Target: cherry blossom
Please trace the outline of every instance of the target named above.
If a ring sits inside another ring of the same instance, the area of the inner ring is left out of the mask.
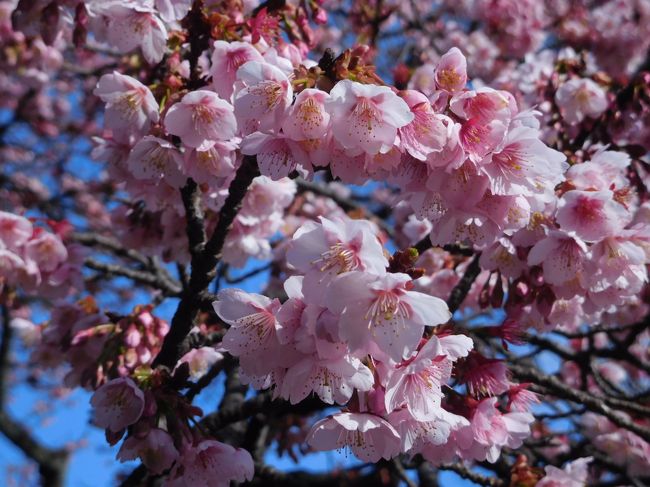
[[[167,132],[180,137],[184,145],[202,151],[209,149],[216,141],[226,141],[235,136],[237,128],[232,106],[212,92],[205,90],[197,90],[184,96],[180,102],[173,105],[168,110],[164,121]]]
[[[579,123],[587,117],[596,118],[605,111],[608,105],[605,93],[595,82],[589,79],[571,79],[563,84],[557,91],[555,99],[561,110],[564,118],[566,122],[573,125]]]
[[[251,44],[237,41],[231,42],[227,42],[220,40],[214,41],[214,49],[212,54],[211,63],[212,85],[219,96],[226,100],[230,100],[233,92],[234,83],[237,77],[237,71],[241,66],[249,61],[263,62],[264,58]]]
[[[453,93],[463,89],[467,81],[467,63],[465,58],[461,51],[457,48],[452,48],[441,57],[435,69],[434,78],[438,88]]]
[[[258,130],[263,131],[278,130],[281,126],[287,111],[292,102],[293,90],[286,75],[278,68],[265,62],[255,61],[248,61],[237,70],[237,78],[244,86],[234,94],[234,109],[240,129],[243,133],[248,134]]]
[[[309,434],[308,441],[309,445],[316,450],[328,450],[349,447],[356,456],[363,461],[376,462],[382,458],[389,459],[397,455],[400,449],[400,437],[393,427],[386,421],[374,415],[362,413],[339,413],[329,418],[324,419],[314,424]]]
[[[451,316],[445,303],[438,298],[410,290],[410,277],[403,274],[386,274],[382,276],[374,276],[358,271],[353,271],[340,276],[329,286],[326,297],[327,307],[339,315],[339,334],[353,350],[366,349],[374,345],[385,351],[394,361],[400,361],[413,353],[422,336],[425,326],[433,326],[447,322]]]
[[[97,426],[108,429],[113,432],[117,432],[136,422],[142,414],[144,409],[144,394],[130,378],[119,378],[109,381],[98,389],[91,398],[91,403],[94,409],[94,422]]]
[[[150,90],[137,80],[129,76],[123,75],[117,72],[110,73],[101,77],[93,94],[101,98],[106,104],[105,119],[106,126],[112,130],[113,137],[121,141],[128,141],[129,136],[135,133],[146,134],[151,124],[158,122],[159,117],[158,110],[158,104]]]
[[[204,440],[192,447],[186,448],[172,469],[168,479],[163,483],[167,487],[178,487],[187,485],[211,487],[226,487],[230,485],[231,481],[242,482],[253,479],[254,467],[251,456],[246,450],[213,440]]]
[[[159,475],[171,467],[173,463],[178,457],[178,452],[174,446],[171,436],[163,430],[158,428],[151,429],[143,438],[131,436],[125,440],[116,457],[122,462],[133,460],[140,458],[145,466],[153,473]]]
[[[326,103],[326,109],[331,114],[332,129],[334,138],[345,149],[357,154],[362,152],[373,155],[380,152],[385,153],[389,147],[394,144],[398,129],[404,127],[413,120],[414,116],[410,111],[407,104],[388,88],[374,85],[363,85],[357,82],[344,80],[337,83],[330,92],[330,98]]]
[[[562,469],[550,465],[545,467],[545,475],[540,481],[535,484],[536,487],[558,487],[562,486],[573,487],[581,487],[586,485],[588,473],[587,469],[589,463],[594,459],[591,457],[585,457],[573,461],[569,463]]]
[[[396,461],[318,474],[317,483],[404,481],[402,470],[456,470],[484,484],[506,476],[513,485],[643,484],[650,454],[649,422],[641,412],[648,382],[650,225],[648,153],[650,149],[650,9],[637,0],[552,2],[551,6],[531,0],[477,0],[429,2],[327,1],[285,2],[158,0],[0,0],[0,156],[0,307],[3,329],[0,363],[13,367],[0,394],[10,397],[25,384],[39,396],[35,412],[48,416],[50,401],[79,386],[92,396],[93,420],[122,461],[142,461],[132,476],[164,485],[224,486],[248,481],[311,482],[310,472],[276,472],[263,464],[270,444],[299,463],[308,450],[348,449],[362,462]],[[72,448],[37,444],[41,436],[24,428],[23,452],[44,484],[60,482]],[[0,430],[22,421],[0,405]],[[215,383],[226,384],[219,404],[208,399]],[[560,365],[555,378],[538,356]],[[560,417],[571,429],[554,427]]]

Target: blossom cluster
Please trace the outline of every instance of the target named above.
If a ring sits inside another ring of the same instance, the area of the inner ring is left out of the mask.
[[[38,331],[39,338],[31,360],[51,367],[66,364],[71,366],[65,378],[65,382],[68,387],[81,386],[92,390],[111,379],[132,376],[138,368],[150,365],[156,355],[169,328],[167,322],[153,315],[151,306],[137,306],[130,315],[122,317],[109,317],[102,313],[92,297],[87,297],[73,304],[64,304],[54,310],[50,319]]]
[[[68,229],[65,224],[54,226],[55,233],[49,231],[43,226],[36,226],[27,218],[11,213],[0,211],[0,293],[6,288],[19,287],[30,294],[37,294],[55,299],[67,296],[73,288],[81,289],[81,275],[80,268],[82,255],[80,247],[63,242]]]
[[[149,471],[156,475],[168,472],[164,485],[169,487],[191,485],[203,486],[214,485],[229,485],[231,481],[243,482],[252,479],[254,468],[251,456],[247,451],[212,439],[207,439],[192,431],[187,419],[202,413],[176,392],[165,386],[164,378],[154,372],[149,374],[142,372],[140,376],[140,386],[128,377],[121,377],[107,382],[97,389],[91,399],[94,413],[94,424],[105,429],[107,438],[113,445],[127,434],[117,455],[120,462],[139,458]]]
[[[530,413],[538,397],[512,378],[502,351],[527,341],[529,328],[579,337],[586,324],[612,325],[604,331],[549,348],[565,359],[562,381],[592,398],[591,409],[609,389],[621,397],[647,382],[647,332],[637,325],[628,333],[615,327],[642,321],[650,309],[647,297],[650,251],[647,152],[650,147],[650,74],[632,75],[650,44],[650,9],[640,0],[593,1],[473,0],[430,2],[327,2],[351,11],[350,25],[370,44],[342,50],[338,58],[324,48],[347,37],[335,27],[317,35],[310,26],[328,21],[320,0],[282,2],[159,0],[0,0],[1,72],[0,102],[29,124],[29,133],[56,138],[61,130],[93,138],[93,158],[108,165],[96,187],[67,174],[61,185],[91,229],[109,229],[120,241],[110,244],[125,262],[134,254],[141,268],[106,266],[106,271],[157,287],[158,297],[180,298],[184,325],[203,323],[192,332],[197,343],[224,334],[219,350],[207,345],[153,367],[170,328],[149,306],[138,306],[126,316],[101,312],[92,297],[56,306],[49,322],[35,330],[34,364],[71,365],[64,383],[93,390],[94,421],[112,445],[122,440],[118,460],[140,459],[152,475],[165,475],[164,485],[224,485],[253,479],[254,463],[248,452],[211,438],[196,419],[203,413],[192,405],[195,381],[229,354],[243,383],[294,405],[310,397],[340,409],[296,435],[314,450],[349,448],[362,462],[419,455],[435,465],[460,460],[497,463],[503,449],[518,449],[529,436],[542,436],[545,426]],[[29,297],[61,298],[83,288],[80,247],[69,243],[69,225],[19,216],[30,197],[38,198],[45,214],[57,203],[40,181],[9,170],[7,179],[30,188],[9,193],[16,214],[0,211],[0,299],[20,288]],[[599,452],[631,478],[644,475],[650,450],[647,441],[620,425],[649,426],[628,402],[627,411],[607,420],[608,409],[582,417],[582,432],[600,466]],[[394,88],[379,77],[372,62],[381,28],[394,22],[405,29],[421,26],[407,63],[395,69]],[[217,287],[229,281],[228,266],[245,267],[250,258],[272,260],[266,295],[220,288],[211,314],[204,309],[216,269],[208,261],[219,260]],[[517,462],[522,486],[584,485],[591,457],[544,470]],[[93,93],[75,111],[87,114],[83,124],[70,124],[70,85],[59,73],[72,69],[84,76],[83,89]],[[495,326],[476,325],[471,318],[447,324],[460,304],[485,318],[488,308],[505,310],[505,321]],[[0,152],[17,164],[31,161],[39,146],[10,148],[1,132]],[[224,244],[205,260],[201,246],[187,246],[194,233],[223,237]],[[373,195],[356,196],[343,184],[360,185],[372,180]],[[536,448],[560,465],[562,445]],[[165,277],[154,256],[178,265]],[[384,245],[389,237],[403,250],[390,256]],[[247,170],[259,175],[241,188]],[[556,52],[555,41],[575,47]],[[204,272],[205,288],[193,294]],[[463,303],[451,302],[460,289]],[[317,62],[310,52],[325,51]]]
[[[106,439],[113,445],[126,436],[116,457],[122,461],[140,459],[152,474],[169,473],[166,485],[202,485],[197,482],[218,474],[226,484],[231,480],[243,481],[252,479],[253,465],[249,452],[199,435],[190,428],[189,420],[203,413],[191,404],[172,386],[175,382],[185,385],[188,379],[197,379],[223,356],[209,346],[192,350],[180,359],[173,373],[151,369],[152,360],[159,351],[162,340],[168,330],[168,324],[153,315],[150,307],[136,307],[132,314],[110,323],[110,318],[100,312],[92,298],[86,298],[78,303],[57,308],[50,321],[37,331],[38,337],[33,337],[37,345],[31,360],[50,367],[68,363],[70,367],[64,382],[69,388],[78,385],[95,390],[91,398],[94,424],[106,430]]]
[[[295,232],[287,250],[287,261],[295,274],[286,280],[284,287],[288,299],[284,302],[235,289],[221,290],[214,306],[219,317],[230,326],[222,341],[223,349],[237,357],[246,381],[258,389],[272,388],[275,396],[297,403],[313,393],[325,403],[346,406],[344,410],[315,424],[306,440],[313,448],[322,450],[349,447],[361,460],[374,461],[391,458],[401,453],[422,453],[427,459],[440,463],[457,455],[495,462],[502,446],[517,447],[530,432],[531,414],[514,409],[502,413],[495,397],[487,397],[475,391],[476,399],[463,397],[451,389],[451,397],[442,391],[450,382],[458,361],[466,357],[462,375],[468,374],[484,364],[468,358],[473,342],[466,336],[440,327],[435,334],[425,333],[425,328],[445,324],[451,316],[445,303],[441,299],[413,290],[414,280],[404,272],[392,272],[373,225],[369,221],[344,219],[332,220],[321,217],[319,222],[307,222]],[[508,391],[509,383],[502,377],[506,385],[496,393]]]

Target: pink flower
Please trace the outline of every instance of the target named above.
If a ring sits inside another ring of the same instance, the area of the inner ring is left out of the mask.
[[[525,383],[521,384],[512,385],[508,391],[508,410],[519,412],[529,412],[533,404],[541,402],[537,394],[526,388],[531,384]]]
[[[322,91],[314,89],[306,89],[298,94],[282,126],[284,134],[289,138],[296,141],[318,139],[325,137],[330,125],[330,115],[325,109],[325,105],[330,96],[326,93]]]
[[[135,423],[141,416],[144,410],[145,401],[144,394],[130,378],[126,377],[121,377],[110,381],[102,385],[93,395],[90,402],[94,410],[94,424],[113,432],[118,432]]]
[[[572,190],[564,194],[560,201],[560,205],[555,218],[563,230],[573,232],[582,239],[588,242],[594,242],[617,233],[631,220],[632,215],[620,204],[613,199],[614,194],[610,190],[596,191],[584,191]]]
[[[111,74],[106,74],[101,77],[93,93],[106,103],[105,120],[106,127],[110,128],[115,139],[119,141],[128,141],[130,135],[145,135],[148,131],[151,123],[157,123],[159,119],[158,104],[150,90],[137,80],[129,76],[123,75],[115,71]]]
[[[502,360],[486,358],[478,352],[472,351],[464,362],[459,373],[459,382],[467,385],[468,392],[474,396],[478,397],[486,395],[491,396],[501,394],[509,389],[510,382],[507,376],[507,368],[505,364]]]
[[[235,114],[241,131],[246,135],[256,131],[278,131],[286,117],[286,113],[292,101],[293,93],[292,85],[286,75],[278,68],[268,63],[256,61],[249,61],[241,66],[237,72],[237,78],[244,86],[235,93],[234,106]]]
[[[480,259],[480,264],[482,269],[493,271],[497,270],[506,277],[513,278],[519,277],[525,268],[525,263],[520,260],[517,254],[517,249],[508,238],[502,237],[482,252]]]
[[[184,363],[189,364],[190,376],[193,380],[199,379],[201,376],[205,375],[212,366],[223,359],[223,355],[211,347],[203,347],[194,349],[184,355],[179,361],[176,367]]]
[[[568,166],[564,154],[549,148],[540,139],[537,131],[528,127],[520,126],[509,130],[504,142],[503,148],[492,154],[490,160],[481,166],[481,170],[489,176],[491,193],[499,195],[532,195],[547,187],[552,188],[564,180],[563,173]]]
[[[564,118],[568,124],[573,125],[580,123],[586,117],[596,118],[602,114],[607,108],[608,104],[605,91],[597,84],[589,79],[580,79],[574,78],[564,83],[557,91],[555,96],[555,100]]]
[[[259,132],[255,132],[245,137],[241,145],[241,153],[249,155],[256,155],[256,157],[261,174],[274,180],[278,180],[286,177],[298,166],[298,160],[295,156],[295,152],[296,148],[293,144],[284,134],[276,135]]]
[[[648,260],[642,248],[632,241],[628,240],[627,235],[605,238],[591,247],[591,257],[588,267],[587,280],[595,287],[613,286],[617,284],[624,286],[631,293],[639,292],[643,283],[647,281],[646,264]],[[624,285],[619,279],[625,280]]]
[[[186,179],[180,171],[182,164],[182,156],[176,147],[169,141],[152,136],[144,136],[133,148],[126,162],[127,168],[134,177],[139,180],[151,180],[156,184],[162,180],[164,180],[174,187],[179,187],[184,184]]]
[[[507,126],[503,121],[496,119],[489,121],[474,118],[463,123],[459,133],[460,143],[471,161],[476,164],[483,164],[483,159],[498,148],[507,134]]]
[[[220,318],[231,325],[223,339],[223,345],[226,350],[237,356],[244,354],[251,354],[270,345],[271,342],[276,341],[276,329],[278,325],[274,314],[280,309],[280,303],[278,299],[273,300],[258,294],[250,294],[238,289],[229,288],[218,292],[218,300],[213,303],[215,311]]]
[[[330,220],[320,216],[320,223],[310,222],[306,223],[295,232],[287,253],[287,262],[305,276],[303,292],[311,298],[322,300],[322,292],[335,276],[349,271],[360,270],[376,274],[384,273],[388,263],[373,226],[368,221],[358,220]]]
[[[435,69],[434,79],[438,88],[451,93],[457,92],[462,90],[467,82],[467,63],[465,57],[458,48],[454,47],[441,57]]]
[[[93,9],[104,15],[107,20],[105,33],[106,39],[110,45],[123,52],[128,52],[138,47],[142,50],[142,54],[149,64],[156,64],[163,58],[167,44],[167,30],[164,23],[158,18],[156,10],[148,6],[123,1],[115,2],[95,2]]]
[[[109,44],[122,52],[127,52],[139,47],[148,63],[153,64],[160,62],[165,52],[168,34],[164,24],[156,14],[156,10],[152,6],[140,5],[124,0],[109,2],[95,2],[90,6],[91,13],[99,14],[103,17],[98,21],[104,24],[104,29],[96,29]]]
[[[587,258],[587,246],[579,237],[563,232],[552,230],[549,235],[535,244],[528,254],[528,265],[542,265],[545,281],[550,284],[561,285],[569,281],[580,278]]]
[[[32,223],[26,218],[8,212],[0,211],[0,243],[12,250],[17,250],[25,244],[32,235],[33,231]]]
[[[402,97],[407,103],[414,117],[409,124],[399,129],[400,144],[403,149],[416,159],[425,161],[430,153],[441,152],[447,141],[449,128],[447,124],[452,122],[442,115],[436,114],[428,100],[424,95],[416,91],[409,90],[402,93]]]
[[[163,483],[163,487],[229,487],[232,481],[243,482],[252,480],[254,473],[254,464],[249,452],[241,448],[235,448],[227,444],[214,440],[204,440],[194,446],[188,446],[172,469],[167,480]]]
[[[223,185],[235,172],[236,153],[234,152],[238,145],[236,137],[228,141],[217,141],[209,148],[205,150],[195,150],[187,151],[183,160],[183,167],[186,174],[200,184],[204,183],[219,187]]]
[[[220,40],[214,41],[214,48],[211,60],[212,63],[210,71],[212,78],[212,86],[222,99],[230,100],[233,92],[233,88],[237,77],[237,70],[243,65],[249,61],[263,62],[264,60],[259,51],[249,43],[241,42],[237,41],[233,42],[227,42]]]
[[[449,106],[451,111],[456,115],[466,120],[473,119],[488,122],[495,119],[508,123],[517,112],[516,104],[508,92],[496,90],[488,87],[481,87],[476,90],[463,91],[454,95],[450,101]]]
[[[270,215],[275,212],[281,212],[292,203],[297,189],[296,183],[292,180],[287,178],[274,181],[265,176],[259,176],[254,179],[244,199],[240,216],[244,215],[248,218],[259,218]]]
[[[133,460],[140,458],[142,462],[152,474],[159,475],[171,467],[172,463],[178,458],[178,452],[174,446],[171,436],[165,431],[158,428],[154,428],[147,432],[145,437],[140,437],[132,435],[127,438],[122,445],[116,457],[122,462]]]
[[[565,465],[563,470],[551,465],[545,466],[545,476],[535,484],[535,487],[582,487],[586,486],[588,474],[588,464],[592,462],[593,457],[585,457],[573,461]]]
[[[237,125],[232,105],[218,97],[215,93],[205,90],[198,90],[186,94],[181,101],[170,107],[165,117],[165,128],[171,134],[179,136],[185,146],[202,150],[207,150],[217,141],[226,141],[234,137],[237,131]]]
[[[68,252],[66,247],[58,236],[50,233],[43,232],[40,236],[29,241],[25,246],[24,255],[38,266],[39,270],[43,272],[52,272],[68,259]]]
[[[155,7],[162,19],[166,22],[178,21],[184,18],[191,6],[193,0],[155,0]]]
[[[450,413],[441,408],[438,408],[435,415],[432,419],[422,421],[414,418],[407,409],[401,409],[391,413],[388,417],[389,422],[395,427],[402,440],[402,451],[411,455],[422,452],[432,446],[436,446],[445,447],[451,449],[449,443],[449,438],[452,432],[460,428],[469,426],[469,421],[464,417]]]
[[[389,88],[384,86],[366,85],[348,80],[343,80],[338,82],[330,92],[330,98],[326,103],[327,111],[331,114],[332,128],[333,135],[338,143],[353,154],[364,152],[368,154],[376,154],[380,152],[385,152],[394,145],[398,129],[403,127],[412,121],[414,117],[405,101],[400,98]]]
[[[369,391],[374,383],[373,375],[369,368],[362,364],[358,358],[347,356],[333,360],[329,358],[325,359],[319,359],[314,356],[308,356],[288,369],[283,379],[280,396],[289,400],[293,404],[297,404],[314,391],[323,402],[330,404],[345,404],[351,397],[355,389],[359,391]]]
[[[578,190],[585,190],[598,191],[625,188],[628,184],[626,176],[626,170],[631,161],[629,155],[623,152],[607,151],[602,150],[591,156],[591,160],[571,166],[566,173],[566,178],[568,182]]]
[[[385,405],[388,413],[392,412],[405,403],[410,414],[418,421],[429,421],[438,417],[442,396],[442,386],[446,384],[451,377],[453,359],[447,358],[437,337],[433,336],[418,352],[414,360],[404,365],[399,365],[392,373],[386,385]],[[454,338],[465,339],[469,347],[465,351],[465,356],[473,346],[471,340],[462,334]]]
[[[415,350],[422,337],[425,326],[433,326],[447,322],[452,317],[445,302],[438,298],[410,290],[412,285],[409,275],[396,273],[377,276],[359,271],[352,271],[338,277],[327,289],[326,298],[327,307],[333,312],[339,314],[339,334],[341,339],[347,342],[351,350],[367,350],[374,344],[397,362],[410,357]]]
[[[390,459],[399,454],[401,447],[400,437],[396,430],[386,421],[376,415],[361,413],[339,413],[315,423],[307,438],[307,443],[313,448],[320,451],[338,449],[349,447],[360,460],[368,462],[378,462],[381,458]]]
[[[486,460],[491,463],[497,462],[502,447],[518,448],[530,434],[530,425],[535,420],[531,414],[522,412],[514,412],[503,414],[496,408],[497,398],[493,397],[482,400],[475,409],[471,418],[471,428],[475,442],[463,453],[463,457],[468,458],[466,455],[477,460]]]

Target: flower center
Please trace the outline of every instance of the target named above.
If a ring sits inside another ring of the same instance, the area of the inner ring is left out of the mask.
[[[340,242],[333,245],[325,252],[321,254],[321,257],[313,262],[315,264],[320,265],[319,270],[323,272],[336,269],[337,274],[353,270],[359,267],[359,263],[355,251],[351,249],[344,244]]]
[[[383,320],[387,321],[396,320],[402,320],[410,318],[411,314],[410,306],[402,301],[399,296],[393,289],[389,291],[377,291],[377,296],[369,308],[364,318],[369,320],[369,328],[374,325],[380,325]]]

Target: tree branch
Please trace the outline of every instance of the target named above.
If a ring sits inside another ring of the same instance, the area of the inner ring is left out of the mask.
[[[180,302],[172,320],[169,332],[165,337],[161,351],[154,361],[153,366],[163,365],[172,368],[185,349],[184,340],[192,327],[198,311],[202,304],[202,296],[207,291],[209,284],[215,276],[216,266],[220,259],[224,243],[236,217],[248,188],[254,179],[259,173],[255,156],[245,156],[229,188],[229,194],[220,212],[217,225],[212,235],[200,252],[196,252],[192,255],[190,280],[188,288],[183,292]],[[184,199],[188,219],[188,233],[191,244],[197,242],[199,223],[193,220],[197,215],[194,206],[195,199],[189,197]]]

